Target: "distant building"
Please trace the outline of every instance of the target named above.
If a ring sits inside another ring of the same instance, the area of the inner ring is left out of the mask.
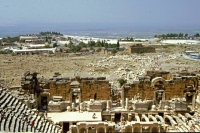
[[[19,41],[22,42],[28,43],[32,43],[36,41],[38,41],[38,37],[36,36],[20,36]]]
[[[144,46],[140,43],[136,43],[138,44],[134,44],[129,47],[128,50],[129,53],[150,53],[155,52],[155,48],[148,46]]]
[[[186,55],[194,59],[200,59],[200,55],[199,52],[195,51],[185,51],[185,55]]]

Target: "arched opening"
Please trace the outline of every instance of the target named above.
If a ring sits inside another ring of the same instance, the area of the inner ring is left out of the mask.
[[[150,130],[149,126],[143,126],[142,128],[142,132],[150,132]]]
[[[134,132],[138,132],[139,133],[140,132],[140,128],[139,127],[135,127],[134,130]]]
[[[79,131],[79,133],[86,133],[86,129],[85,128],[81,128]]]
[[[169,119],[167,118],[165,118],[165,124],[171,125],[171,123]]]
[[[132,127],[131,126],[127,126],[125,129],[125,132],[127,133],[131,133],[132,131]]]
[[[115,123],[116,123],[120,122],[121,114],[122,113],[115,113]]]
[[[105,132],[104,128],[99,128],[98,131],[98,133],[105,133]]]
[[[149,121],[153,121],[153,120],[150,116]]]
[[[107,133],[112,133],[113,131],[113,129],[111,128],[107,128],[106,132],[107,130]]]
[[[88,129],[88,133],[96,133],[96,128],[94,127],[89,127]]]
[[[152,130],[153,133],[158,132],[158,128],[157,127],[153,127]]]
[[[164,96],[165,90],[166,82],[164,78],[162,77],[157,77],[153,79],[152,80],[151,86],[154,90],[154,96],[155,104],[159,104],[161,100],[165,99],[165,94]]]
[[[95,93],[94,96],[94,100],[98,99],[97,98],[97,93]]]
[[[157,122],[161,122],[161,120],[157,117],[155,117],[157,121]]]

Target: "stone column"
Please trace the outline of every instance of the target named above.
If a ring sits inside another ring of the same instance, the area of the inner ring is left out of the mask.
[[[79,129],[77,125],[77,133],[79,133]]]
[[[84,111],[83,110],[83,103],[80,103],[80,112]]]
[[[155,106],[157,104],[156,101],[156,91],[154,91],[154,98],[153,98]]]
[[[85,111],[85,102],[82,102],[82,110]]]
[[[110,109],[110,103],[108,99],[107,104],[106,110],[107,109],[106,111],[109,111]]]
[[[131,122],[132,118],[132,114],[128,114],[128,121]]]
[[[34,100],[34,94],[31,94],[31,99]]]
[[[160,133],[160,126],[158,126],[158,133]]]
[[[36,93],[35,96],[36,107],[38,110],[38,98]]]
[[[81,93],[79,93],[78,97],[79,95],[79,106],[82,101],[81,98]]]
[[[115,120],[115,115],[113,114],[111,114],[111,121],[114,122]]]
[[[126,102],[125,109],[129,110],[128,109],[129,99],[127,98],[126,97]]]
[[[140,126],[140,133],[142,133],[142,126]]]
[[[76,104],[72,103],[72,111],[75,111],[75,105]]]
[[[88,127],[86,127],[86,133],[88,133]]]
[[[192,108],[195,109],[195,94],[193,92],[192,99]]]
[[[124,87],[122,87],[121,100],[121,105],[123,109],[124,107],[124,98],[125,100],[124,95]]]
[[[162,96],[162,100],[165,100],[165,92],[163,92]]]
[[[110,111],[112,108],[112,101],[111,99],[109,103],[110,105]]]

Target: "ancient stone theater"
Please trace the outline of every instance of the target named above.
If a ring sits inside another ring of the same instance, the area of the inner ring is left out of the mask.
[[[81,77],[77,75],[73,77],[68,77],[56,72],[52,77],[48,78],[43,77],[39,78],[37,77],[38,73],[26,71],[21,80],[21,87],[6,88],[2,86],[0,91],[1,117],[1,131],[14,132],[28,132],[61,133],[100,133],[123,132],[187,132],[191,131],[196,132],[200,132],[200,115],[199,117],[200,107],[199,82],[200,76],[198,72],[194,72],[182,71],[174,73],[166,71],[147,71],[145,75],[138,78],[139,80],[123,85],[119,88],[114,90],[106,77]]]

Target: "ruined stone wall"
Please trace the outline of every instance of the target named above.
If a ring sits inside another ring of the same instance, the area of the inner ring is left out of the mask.
[[[108,81],[104,79],[100,79],[86,78],[85,79],[77,78],[79,79],[73,78],[69,81],[65,82],[51,81],[49,86],[49,90],[51,97],[54,96],[62,96],[63,100],[67,100],[70,101],[71,94],[70,93],[70,84],[75,80],[79,82],[80,84],[81,96],[81,100],[84,101],[89,101],[90,99],[103,100],[109,100],[110,98],[110,94],[111,90],[109,86],[109,81]]]
[[[49,93],[50,91],[51,100],[53,96],[62,96],[63,100],[65,100],[69,101],[70,99],[70,83],[72,82],[59,82],[51,81],[50,84]]]
[[[124,98],[128,98],[131,99],[139,93],[141,99],[145,99],[149,100],[154,99],[154,94],[155,88],[154,84],[152,84],[152,79],[156,78],[156,76],[161,77],[160,79],[162,79],[161,82],[164,87],[165,88],[160,88],[164,90],[165,94],[165,100],[168,100],[177,97],[181,98],[184,97],[186,91],[188,91],[187,86],[191,86],[193,87],[193,91],[196,91],[198,88],[198,77],[192,76],[188,76],[176,77],[172,78],[171,76],[172,74],[168,72],[164,72],[148,71],[147,73],[149,77],[151,80],[145,79],[145,77],[142,78],[138,81],[131,84],[126,84],[124,87]],[[154,81],[156,82],[160,82],[159,81],[159,78],[158,81]],[[172,79],[170,80],[165,80],[167,79]],[[164,81],[166,83],[163,83],[163,79]]]
[[[172,81],[167,83],[165,87],[165,99],[168,100],[175,97],[184,97],[184,95],[185,83],[181,80],[172,80]]]
[[[155,52],[155,48],[151,47],[130,47],[128,50],[129,53],[148,53]]]
[[[143,99],[153,99],[154,93],[154,92],[150,85],[150,81],[140,81],[138,82],[133,83],[135,84],[131,84],[127,85],[127,88],[125,85],[124,92],[124,97],[127,98],[131,99],[135,97],[133,96],[137,96],[138,92],[140,94],[140,98]]]
[[[91,99],[102,100],[108,100],[110,99],[110,95],[111,89],[109,87],[109,82],[105,80],[84,80],[80,83],[80,87],[82,92],[81,97],[82,95],[82,101],[87,101]]]
[[[171,80],[173,77],[171,73],[166,71],[147,71],[146,74],[148,76],[152,79],[156,77],[162,77],[166,80]]]

